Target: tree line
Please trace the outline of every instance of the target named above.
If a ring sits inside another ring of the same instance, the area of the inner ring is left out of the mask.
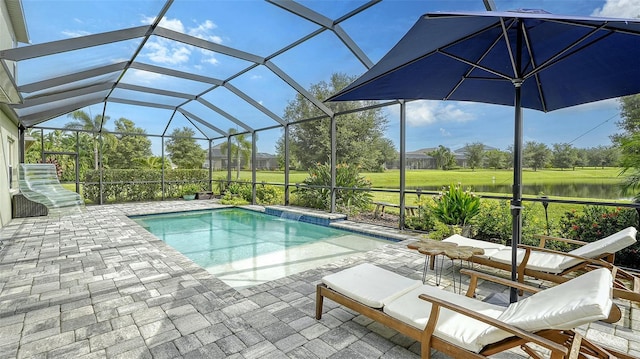
[[[543,143],[528,141],[523,148],[523,166],[535,170],[547,168],[574,169],[578,167],[611,167],[620,165],[621,152],[619,148],[614,146],[598,146],[590,148],[575,148],[571,144],[563,143],[554,144],[550,147]],[[504,151],[494,148],[490,148],[479,142],[466,144],[461,151],[464,155],[465,166],[472,169],[481,168],[503,169],[512,167],[513,155],[511,147]],[[437,169],[449,170],[459,166],[454,153],[448,148],[441,145],[439,147],[424,154],[433,157]]]
[[[32,128],[28,133],[35,140],[25,153],[25,162],[30,163],[42,162],[42,152],[46,152],[44,162],[54,162],[59,168],[65,181],[75,180],[74,158],[73,154],[77,151],[80,178],[84,178],[87,171],[101,168],[118,169],[160,169],[163,165],[163,158],[152,154],[152,143],[144,129],[136,126],[132,119],[120,118],[114,122],[114,131],[103,130],[105,125],[110,121],[110,117],[101,115],[91,116],[86,111],[78,110],[67,115],[70,119],[61,130],[43,132]],[[195,138],[195,131],[187,127],[173,129],[165,143],[166,156],[164,160],[164,168],[169,169],[175,168],[184,169],[201,169],[205,163],[207,150],[202,147]],[[241,134],[230,144],[225,143],[220,147],[223,154],[229,150],[239,164],[241,158],[247,158],[247,149],[251,146]],[[235,133],[235,129],[229,129],[230,133]]]
[[[99,115],[92,117],[84,111],[76,111],[69,114],[71,121],[65,125],[65,129],[82,131],[76,136],[74,132],[58,130],[45,133],[44,150],[48,152],[75,152],[77,139],[79,150],[79,161],[81,174],[85,169],[110,168],[160,168],[163,164],[162,159],[152,154],[151,143],[144,129],[136,126],[133,121],[122,117],[114,122],[114,131],[102,131],[111,118]],[[640,94],[620,99],[622,120],[617,125],[623,132],[612,136],[613,145],[588,148],[576,148],[567,143],[547,144],[531,141],[524,144],[523,151],[524,166],[536,170],[552,167],[559,168],[622,166],[629,175],[631,187],[640,183]],[[375,101],[325,103],[331,110],[342,115],[336,117],[336,149],[338,162],[354,165],[366,172],[383,171],[386,163],[397,160],[399,155],[391,140],[384,136],[388,121],[382,109],[375,106],[361,112],[356,109],[376,104]],[[329,163],[331,150],[331,120],[316,105],[298,93],[286,106],[283,117],[289,124],[289,149],[290,167],[305,171],[318,163]],[[193,169],[202,167],[206,159],[206,150],[199,145],[191,128],[174,128],[165,143],[165,168]],[[469,143],[463,149],[467,168],[510,168],[513,159],[511,147],[504,151],[488,147],[480,143]],[[235,160],[237,177],[240,170],[240,163],[249,163],[251,144],[244,134],[238,134],[235,129],[229,129],[232,141],[223,143],[220,149],[224,156],[228,150]],[[351,82],[354,78],[340,73],[332,75],[329,81],[322,81],[310,86],[309,91],[314,97],[322,101]],[[426,154],[433,157],[437,168],[450,169],[457,166],[454,153],[443,145]],[[27,163],[41,161],[40,131],[30,131],[36,141],[26,154]],[[280,167],[284,169],[284,132],[275,145]]]

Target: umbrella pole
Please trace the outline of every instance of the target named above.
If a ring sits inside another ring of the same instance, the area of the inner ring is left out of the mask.
[[[522,226],[521,209],[522,211],[522,144],[523,140],[522,119],[521,94],[521,82],[514,82],[515,90],[515,128],[514,132],[513,163],[513,195],[511,203],[512,225],[512,240],[511,244],[512,252],[512,260],[511,281],[517,281],[517,251],[520,241]],[[510,303],[517,302],[518,296],[517,289],[513,287],[510,290]]]

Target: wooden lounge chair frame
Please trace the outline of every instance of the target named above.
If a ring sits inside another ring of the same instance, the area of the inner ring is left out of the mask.
[[[541,354],[530,347],[529,343],[538,345],[550,351],[549,359],[565,359],[584,358],[584,354],[599,358],[609,358],[634,359],[630,355],[599,346],[585,339],[579,334],[571,330],[544,330],[534,333],[528,332],[490,317],[459,306],[432,296],[421,294],[418,298],[428,301],[432,304],[430,316],[425,328],[421,330],[385,313],[380,309],[372,308],[327,287],[324,283],[317,284],[316,300],[316,319],[320,320],[322,316],[323,304],[323,299],[327,298],[372,319],[401,333],[421,343],[421,358],[426,359],[431,358],[431,348],[453,357],[462,359],[483,358],[508,350],[515,347],[520,347],[534,359],[542,359]],[[433,335],[441,307],[445,308],[489,324],[512,334],[514,336],[486,346],[478,353],[467,350]],[[488,280],[533,293],[540,291],[540,289],[520,283],[478,272],[462,269],[461,273],[471,276],[467,297],[473,297],[478,283],[478,279]],[[614,322],[620,319],[620,312],[615,305],[606,321]]]
[[[589,243],[588,242],[544,235],[535,235],[540,241],[538,246],[531,246],[521,244],[517,247],[525,250],[525,254],[521,263],[517,269],[517,274],[518,282],[524,283],[525,275],[538,279],[544,280],[559,284],[571,280],[570,273],[576,273],[582,271],[587,271],[602,267],[609,269],[614,277],[613,290],[613,297],[624,299],[636,302],[640,302],[640,275],[634,274],[624,270],[614,265],[615,253],[605,253],[595,258],[588,258],[546,248],[547,241],[553,240],[582,246]],[[548,253],[557,254],[582,260],[582,262],[570,267],[559,273],[553,273],[527,268],[527,263],[532,251],[544,252]],[[483,256],[473,256],[467,260],[475,263],[507,271],[511,271],[512,268],[510,264],[495,261]],[[433,269],[435,255],[430,256],[431,269]]]

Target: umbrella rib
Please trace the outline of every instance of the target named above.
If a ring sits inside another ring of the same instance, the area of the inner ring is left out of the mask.
[[[444,51],[440,49],[437,49],[436,52],[451,58],[455,60],[466,64],[475,68],[477,68],[485,71],[500,77],[506,80],[512,81],[512,78],[507,75],[503,74],[492,69],[486,67],[479,64],[474,63],[470,61],[455,55]]]
[[[532,48],[526,27],[522,25],[523,36],[531,64],[534,70],[538,67],[537,66],[533,52],[533,48]],[[546,101],[539,76],[539,73],[535,73],[534,76],[539,96],[542,107],[543,112],[548,112],[547,110]]]
[[[462,77],[458,82],[445,97],[444,100],[448,100],[462,84],[466,79],[470,78],[470,74],[476,67],[471,67]],[[475,63],[480,63],[496,45],[499,42],[501,37],[499,35],[494,41],[487,49],[479,58]],[[450,56],[450,54],[444,52],[440,52],[448,56]]]
[[[513,55],[513,51],[511,47],[508,35],[508,30],[504,21],[504,18],[500,17],[500,23],[503,34],[503,38],[505,39],[505,43],[507,47],[507,49],[512,66],[514,75],[513,79],[519,79],[521,75],[518,70],[516,62]]]
[[[523,78],[525,79],[535,75],[549,67],[569,57],[577,51],[568,52],[591,37],[594,34],[604,28],[606,24],[604,24],[598,27],[597,27],[560,51],[552,57],[544,62],[539,67],[535,68],[528,74]],[[598,39],[595,39],[593,42],[586,44],[579,49],[585,48],[602,39],[614,33],[610,31],[609,33],[605,35]]]

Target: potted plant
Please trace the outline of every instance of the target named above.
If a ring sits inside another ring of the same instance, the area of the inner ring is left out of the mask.
[[[468,187],[465,191],[460,183],[443,188],[440,195],[434,198],[435,205],[432,211],[435,216],[443,223],[450,226],[452,234],[460,232],[464,236],[470,236],[470,227],[469,223],[470,219],[477,215],[480,210],[480,198],[474,195]]]
[[[195,199],[196,195],[196,193],[200,191],[202,189],[197,184],[193,183],[187,183],[182,186],[181,191],[182,198],[186,200],[191,200]]]

